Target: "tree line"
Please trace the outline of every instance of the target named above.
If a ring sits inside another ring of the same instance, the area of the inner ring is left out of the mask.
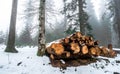
[[[38,32],[36,36],[36,41],[34,42],[31,37],[30,31],[31,25],[30,25],[31,23],[27,21],[31,21],[34,19],[30,18],[27,18],[26,23],[25,29],[21,34],[19,38],[20,39],[17,39],[16,32],[16,24],[17,10],[17,6],[18,0],[13,0],[12,7],[11,17],[10,24],[9,32],[8,37],[7,46],[5,50],[5,52],[10,52],[17,53],[18,51],[15,47],[15,39],[19,41],[18,42],[22,41],[21,43],[23,42],[27,44],[25,45],[29,45],[26,43],[36,43],[38,46],[38,50],[37,55],[39,56],[43,56],[45,53],[46,43],[46,39],[47,41],[46,35],[51,35],[46,33],[45,25],[46,19],[46,11],[47,11],[46,7],[47,3],[46,5],[46,0],[40,0],[39,2],[39,4],[40,2],[38,11],[39,15],[38,14],[39,18],[39,23],[37,27],[38,27]],[[64,6],[63,10],[61,11],[60,11],[64,16],[65,21],[62,23],[60,24],[63,24],[64,22],[65,29],[63,33],[65,33],[67,35],[79,30],[81,32],[86,35],[94,36],[91,31],[92,31],[93,28],[92,27],[88,21],[89,21],[89,16],[85,10],[87,5],[86,2],[86,0],[71,0],[71,2],[66,2],[69,0],[63,0]],[[119,11],[119,7],[120,7],[118,3],[119,3],[119,0],[111,0],[110,3],[110,5],[108,5],[109,9],[115,9],[109,13],[113,13],[111,18],[114,18],[113,22],[114,22],[113,26],[115,31],[118,35],[118,42],[120,42],[119,35],[120,35],[119,26],[120,22],[119,21],[120,15],[119,17],[120,12]],[[34,15],[32,14],[27,14],[27,16]],[[29,4],[31,3],[30,1]],[[30,11],[32,10],[31,8]],[[25,38],[26,37],[28,38]]]

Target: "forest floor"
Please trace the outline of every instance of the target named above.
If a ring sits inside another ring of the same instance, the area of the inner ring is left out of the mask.
[[[51,65],[48,57],[45,56],[41,57],[36,56],[37,51],[37,47],[30,47],[32,48],[28,47],[18,48],[16,49],[20,52],[18,53],[5,53],[4,50],[6,46],[4,45],[0,45],[0,74],[120,74],[120,54],[117,54],[117,57],[113,58],[100,57],[96,57],[102,59],[94,63],[90,63],[92,64],[76,67],[67,67],[66,70],[63,70],[59,68],[53,67]],[[120,49],[114,48],[114,50],[120,50]],[[105,60],[103,59],[107,59],[107,61]]]

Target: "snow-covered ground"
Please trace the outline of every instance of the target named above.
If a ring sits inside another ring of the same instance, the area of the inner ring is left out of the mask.
[[[29,48],[31,47],[18,48],[16,49],[20,52],[18,53],[6,53],[4,52],[5,46],[6,45],[0,45],[0,74],[120,74],[120,54],[116,55],[118,56],[114,58],[105,58],[108,59],[109,61],[102,60],[100,61],[95,62],[97,63],[92,63],[88,65],[76,67],[69,67],[65,70],[62,70],[58,68],[53,67],[49,64],[50,62],[48,57],[44,56],[45,57],[40,57],[36,56],[37,48],[38,47],[33,47]],[[105,57],[97,57],[99,58],[103,58]]]

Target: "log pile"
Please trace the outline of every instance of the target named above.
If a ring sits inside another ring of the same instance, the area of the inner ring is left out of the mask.
[[[46,53],[50,58],[52,61],[55,60],[61,60],[59,59],[65,60],[69,60],[82,59],[86,59],[99,56],[111,57],[115,57],[116,56],[116,52],[113,50],[112,49],[112,45],[110,44],[109,43],[108,47],[103,46],[101,47],[98,46],[99,42],[94,40],[92,37],[83,35],[82,34],[81,32],[77,32],[75,33],[70,36],[60,40],[59,41],[58,43],[53,43],[48,47],[46,49]]]

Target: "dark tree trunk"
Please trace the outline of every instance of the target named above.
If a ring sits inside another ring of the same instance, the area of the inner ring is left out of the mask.
[[[45,46],[46,48],[45,43],[45,0],[40,0],[40,7],[39,11],[40,9],[39,22],[40,20],[39,26],[40,30],[39,31],[38,44],[38,50],[37,55],[39,56],[43,56],[45,53]]]
[[[5,52],[10,52],[17,53],[18,52],[15,48],[15,30],[16,24],[17,10],[17,4],[18,0],[13,0],[12,8],[11,17],[10,23],[9,34],[8,38],[7,47],[6,46]]]
[[[65,31],[66,31],[67,21],[66,8],[66,0],[63,0],[64,4],[64,13],[65,11],[64,16],[64,21],[65,19],[64,23],[64,27],[65,25],[64,30]],[[66,33],[64,32],[64,37],[65,35],[66,37]]]
[[[80,30],[81,33],[85,34],[85,28],[84,21],[83,16],[84,18],[83,14],[84,16],[83,12],[84,14],[83,5],[83,0],[78,0],[79,13],[78,17],[79,17]]]
[[[120,0],[113,0],[115,4],[115,15],[114,19],[115,23],[114,25],[114,29],[118,35],[119,41],[117,42],[120,43]],[[120,47],[120,45],[118,43],[118,47]]]

